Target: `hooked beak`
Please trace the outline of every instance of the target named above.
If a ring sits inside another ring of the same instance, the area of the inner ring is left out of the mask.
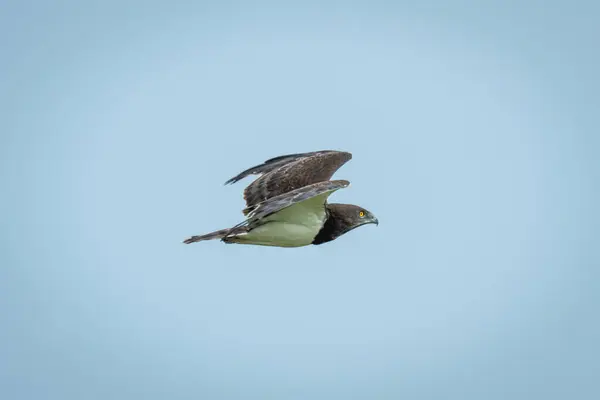
[[[372,223],[376,224],[378,227],[379,222],[377,218],[375,217],[374,216],[371,222]]]

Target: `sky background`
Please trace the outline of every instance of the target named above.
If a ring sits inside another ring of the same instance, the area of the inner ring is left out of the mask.
[[[593,1],[301,2],[283,4],[266,2],[0,1],[0,226],[0,399],[600,399],[600,245],[599,241],[600,55],[598,49],[600,6]],[[334,177],[351,180],[351,186],[334,194],[330,201],[359,204],[378,216],[380,225],[363,227],[325,245],[294,249],[226,245],[217,241],[185,246],[181,242],[185,237],[235,225],[243,219],[241,192],[250,179],[229,187],[222,184],[240,171],[277,155],[325,149],[349,150],[355,156]]]

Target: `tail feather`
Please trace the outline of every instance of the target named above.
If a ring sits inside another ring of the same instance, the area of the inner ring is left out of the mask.
[[[201,235],[192,236],[182,242],[186,244],[190,244],[196,242],[208,240],[221,239],[232,236],[242,233],[246,232],[245,227],[240,227],[232,230],[231,228],[218,230],[207,234]]]

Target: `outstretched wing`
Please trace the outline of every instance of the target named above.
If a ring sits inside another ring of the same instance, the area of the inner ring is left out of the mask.
[[[337,190],[347,187],[350,181],[344,180],[335,180],[316,183],[293,190],[268,199],[254,206],[253,210],[249,212],[246,220],[230,229],[230,233],[242,226],[246,226],[251,229],[257,225],[262,219],[289,207],[299,203],[316,197],[325,194],[330,194]],[[229,236],[228,233],[225,237]]]
[[[280,156],[268,160],[261,164],[242,172],[225,183],[234,183],[250,175],[263,174],[259,178],[250,184],[244,191],[244,197],[247,206],[243,214],[253,211],[260,202],[315,183],[328,181],[340,167],[352,158],[352,153],[328,150],[308,153],[303,153]]]
[[[235,183],[250,175],[258,175],[270,172],[286,164],[297,160],[301,158],[309,157],[319,153],[332,152],[328,150],[323,151],[292,154],[275,157],[267,160],[262,164],[250,168],[242,172],[225,182],[225,185]]]

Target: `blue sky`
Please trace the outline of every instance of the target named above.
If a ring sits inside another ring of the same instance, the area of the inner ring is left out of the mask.
[[[400,398],[423,399],[598,399],[599,344],[598,236],[599,60],[597,49],[599,6],[591,2],[469,2],[280,4],[258,3],[62,2],[8,2],[0,14],[0,128],[2,232],[0,260],[0,397],[10,399],[299,399]],[[355,155],[334,177],[352,182],[329,200],[362,205],[379,217],[380,225],[360,228],[331,243],[298,249],[225,245],[218,241],[182,246],[185,237],[231,226],[242,220],[242,190],[249,180],[227,187],[222,183],[242,170],[279,154],[337,148]]]

